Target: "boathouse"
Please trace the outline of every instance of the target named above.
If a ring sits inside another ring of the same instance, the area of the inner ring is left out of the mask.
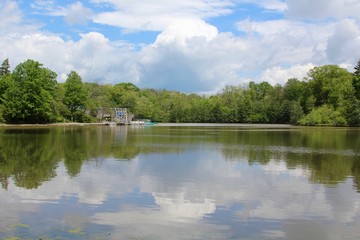
[[[129,124],[132,119],[134,115],[129,112],[127,108],[98,108],[98,112],[97,117],[98,118],[100,122],[114,122],[117,124]]]

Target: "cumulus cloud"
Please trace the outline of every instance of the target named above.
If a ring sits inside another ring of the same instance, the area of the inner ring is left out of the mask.
[[[3,22],[2,34],[0,37],[0,45],[5,51],[0,52],[0,58],[3,59],[9,58],[11,66],[13,67],[27,59],[34,59],[44,64],[44,66],[54,70],[59,76],[58,80],[63,81],[68,73],[72,70],[79,72],[82,76],[84,81],[108,83],[114,83],[124,81],[137,83],[138,77],[136,62],[136,54],[132,50],[132,45],[121,42],[110,42],[103,34],[96,32],[91,32],[80,34],[78,41],[69,40],[65,40],[59,35],[47,32],[41,30],[41,26],[24,24],[18,5],[13,2],[6,2],[4,7],[1,11],[6,15],[12,15],[14,20],[6,24]]]
[[[265,60],[261,63],[267,67],[297,64],[304,64],[308,62],[312,62],[316,64],[320,64],[326,62],[326,57],[324,54],[327,40],[334,30],[334,24],[316,24],[297,22],[286,20],[254,21],[247,20],[239,21],[237,24],[239,31],[244,32],[247,37],[256,46],[253,48],[261,49]]]
[[[296,78],[300,80],[304,78],[307,74],[309,70],[316,66],[310,63],[309,64],[301,65],[295,65],[288,68],[283,68],[278,66],[269,68],[262,72],[261,81],[265,81],[273,85],[279,84],[284,85],[288,79],[292,78]]]
[[[141,80],[144,85],[155,84],[159,84],[155,87],[164,87],[168,89],[178,89],[182,91],[187,91],[190,84],[195,91],[210,90],[215,84],[217,86],[218,76],[226,67],[231,68],[231,65],[226,65],[227,61],[225,57],[226,51],[219,50],[219,40],[224,38],[219,36],[216,28],[200,20],[198,21],[183,21],[173,25],[170,25],[159,35],[154,43],[143,49],[141,53],[140,65],[141,69]],[[220,74],[228,75],[229,71],[226,71]],[[223,78],[223,81],[228,80]]]
[[[64,40],[58,36],[54,35],[46,35],[39,33],[31,33],[16,37],[0,39],[0,45],[12,45],[12,48],[6,51],[4,58],[9,58],[12,65],[16,65],[27,59],[34,59],[42,63],[47,67],[58,73],[60,82],[72,70],[79,72],[85,81],[99,82],[104,83],[113,83],[123,81],[137,82],[137,75],[136,64],[133,63],[134,54],[129,52],[131,48],[127,45],[116,45],[99,33],[93,32],[85,34],[80,34],[80,40],[76,42]]]
[[[83,24],[89,20],[98,23],[119,27],[119,40],[109,37],[106,31],[102,32],[99,24],[79,34],[76,40],[65,38],[63,34],[58,34],[43,30],[43,26],[31,24],[24,17],[18,3],[13,1],[2,1],[0,10],[1,16],[8,16],[1,23],[0,47],[5,50],[0,53],[2,59],[9,58],[12,67],[29,58],[37,60],[58,73],[61,82],[71,70],[79,71],[84,81],[106,83],[132,82],[140,87],[162,88],[187,92],[215,92],[227,85],[242,85],[250,81],[260,82],[266,80],[273,84],[283,83],[289,78],[294,77],[301,78],[302,74],[311,66],[335,63],[341,65],[352,66],[357,60],[353,52],[359,45],[359,26],[356,18],[330,21],[310,22],[301,21],[304,17],[293,18],[310,6],[318,9],[323,7],[324,1],[308,3],[304,1],[261,0],[191,1],[145,1],[91,0],[87,6],[78,1],[70,5],[60,6],[58,1],[38,0],[31,4],[34,14],[39,14],[62,17],[70,24]],[[210,24],[207,20],[216,16],[231,14],[234,8],[246,3],[255,5],[267,11],[285,12],[289,19],[265,20],[256,20],[239,15],[239,21],[235,25],[238,32],[220,32],[216,26]],[[137,31],[157,31],[158,35],[153,43],[136,45],[121,40],[121,30],[126,32]],[[344,7],[337,5],[340,13],[335,16],[352,16],[353,12]],[[329,4],[340,4],[339,1],[333,0]],[[88,7],[98,6],[96,10]],[[296,6],[298,13],[293,12]],[[325,16],[316,15],[319,19]],[[358,4],[354,2],[355,9]]]
[[[136,62],[136,55],[132,51],[132,46],[127,44],[110,42],[105,36],[97,32],[90,32],[86,34],[80,34],[81,39],[77,42],[68,42],[66,45],[70,47],[64,51],[68,54],[68,58],[66,61],[70,66],[81,74],[85,80],[90,79],[88,80],[103,83],[129,82],[138,83],[138,74]]]
[[[337,63],[353,63],[349,61],[351,61],[354,55],[354,50],[360,48],[360,27],[356,24],[355,20],[346,19],[336,24],[335,30],[332,36],[328,40],[326,52],[328,57],[332,62]]]
[[[244,41],[229,33],[224,33],[216,34],[215,28],[207,24],[203,26],[208,30],[207,34],[198,34],[190,35],[178,35],[168,34],[167,28],[160,34],[155,43],[149,46],[142,51],[142,59],[140,60],[141,74],[141,80],[144,85],[153,84],[158,84],[170,89],[177,89],[181,91],[189,92],[189,90],[194,92],[219,90],[226,85],[233,84],[237,85],[241,83],[239,76],[244,73],[252,60],[251,45],[248,41]]]

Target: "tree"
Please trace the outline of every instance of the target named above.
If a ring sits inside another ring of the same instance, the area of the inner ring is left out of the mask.
[[[71,71],[71,73],[69,74],[64,86],[65,90],[64,91],[64,103],[67,107],[70,112],[70,116],[69,117],[74,121],[79,121],[81,122],[85,120],[83,119],[85,110],[86,94],[83,82],[79,74],[78,75],[75,71]]]
[[[56,73],[42,66],[39,62],[32,60],[28,60],[20,64],[13,70],[12,77],[9,81],[7,89],[3,95],[4,117],[8,123],[47,123],[56,121],[57,114],[55,94],[57,86],[56,77]]]
[[[0,68],[0,77],[5,75],[10,74],[10,67],[9,60],[7,59],[5,59],[2,64]]]
[[[271,97],[275,92],[273,86],[266,82],[262,82],[258,84],[253,82],[249,82],[249,88],[245,92],[245,98],[244,98],[246,109],[246,113],[244,118],[245,122],[254,123],[269,123],[270,119],[272,120],[276,118],[275,116],[269,116],[271,104]]]
[[[312,94],[315,98],[315,107],[319,107],[325,104],[330,105],[336,109],[342,106],[345,100],[348,96],[353,94],[352,75],[347,70],[336,65],[324,65],[326,66],[316,67],[310,70],[307,78]]]
[[[110,93],[110,91],[112,87],[111,85],[100,85],[97,83],[92,83],[84,82],[84,86],[86,94],[87,94],[86,101],[86,107],[87,111],[92,117],[96,117],[98,112],[97,112],[99,108],[111,108]]]
[[[303,93],[304,87],[304,83],[299,80],[295,78],[291,78],[289,79],[288,79],[284,87],[284,97],[286,100],[293,101],[297,101],[301,99]]]
[[[130,112],[134,112],[136,108],[136,105],[138,101],[140,89],[135,86],[134,84],[130,83],[120,83],[115,85],[114,85],[111,90],[111,98],[112,106],[115,107],[123,107],[128,108]]]
[[[5,59],[0,68],[0,105],[2,102],[2,97],[8,87],[12,77],[10,73],[11,73],[9,69],[10,67],[8,59]]]
[[[356,76],[360,76],[360,61],[359,59],[355,67],[354,68],[355,70],[353,74]]]
[[[300,120],[300,124],[303,125],[315,126],[318,125],[342,126],[346,125],[346,123],[345,119],[339,111],[334,110],[332,106],[325,105],[321,105],[323,106],[314,109],[307,115]]]
[[[222,107],[220,110],[221,110],[224,116],[222,116],[223,121],[230,123],[233,122],[242,122],[244,119],[244,117],[241,110],[242,108],[242,104],[244,97],[244,89],[238,86],[226,86],[219,95],[219,100]]]
[[[355,93],[355,97],[359,100],[360,100],[360,59],[357,63],[357,64],[354,68],[355,70],[353,74],[353,79],[352,83],[354,88]]]
[[[267,82],[262,82],[258,84],[254,83],[255,82],[250,82],[249,85],[249,90],[251,94],[253,100],[262,100],[264,99],[266,95],[270,95],[273,91],[274,87]]]
[[[351,100],[348,100],[346,105],[344,109],[345,109],[345,113],[344,115],[346,116],[347,122],[349,126],[360,126],[360,100],[358,99],[354,96]]]
[[[303,111],[301,106],[299,102],[297,101],[295,101],[291,103],[290,108],[290,117],[289,122],[292,124],[298,124],[300,119],[303,117]]]

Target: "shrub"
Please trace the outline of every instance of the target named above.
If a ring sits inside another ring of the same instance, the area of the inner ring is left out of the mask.
[[[335,110],[327,105],[326,105],[321,106],[321,107],[313,109],[309,114],[302,118],[301,117],[300,123],[301,125],[312,126],[324,125],[335,126],[342,126],[346,125],[346,121],[345,119],[340,112]]]

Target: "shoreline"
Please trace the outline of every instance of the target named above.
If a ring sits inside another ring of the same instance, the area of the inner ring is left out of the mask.
[[[247,129],[272,129],[276,130],[285,129],[306,129],[323,128],[340,129],[342,128],[359,129],[359,127],[354,127],[346,126],[342,127],[330,126],[302,126],[287,124],[277,124],[255,123],[158,123],[150,126],[169,127],[209,127],[207,128],[216,127],[222,127],[226,128],[229,127]],[[106,126],[112,126],[110,127],[119,126],[149,126],[149,125],[126,124],[124,125],[114,125],[110,122],[86,123],[77,123],[59,123],[37,124],[0,124],[0,129],[28,129],[35,128],[70,127],[83,127]]]
[[[58,127],[64,126],[62,127],[79,126],[105,126],[109,123],[50,123],[46,124],[0,124],[0,129],[3,128],[28,128],[45,127]]]
[[[271,128],[275,129],[286,128],[295,128],[300,126],[296,126],[288,124],[263,124],[241,123],[158,123],[155,126],[183,127],[228,127],[251,128],[267,128],[271,129]],[[110,122],[101,122],[97,123],[59,123],[37,124],[0,124],[0,129],[13,128],[31,128],[54,127],[77,127],[100,126],[109,126]],[[117,126],[122,126],[121,124]],[[138,126],[137,124],[133,126]],[[128,126],[132,126],[131,124]]]

